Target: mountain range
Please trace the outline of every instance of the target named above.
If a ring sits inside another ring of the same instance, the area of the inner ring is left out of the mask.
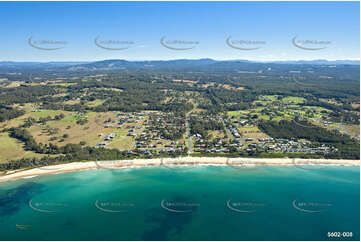
[[[332,61],[324,60],[306,60],[284,61],[261,62],[246,60],[224,60],[202,59],[188,59],[166,60],[136,61],[130,61],[119,59],[113,59],[111,60],[106,60],[90,62],[22,62],[4,61],[0,62],[0,71],[24,71],[29,70],[36,71],[34,70],[45,71],[67,71],[71,72],[86,71],[102,71],[125,70],[177,70],[181,71],[188,70],[204,69],[204,68],[217,70],[221,68],[226,69],[243,68],[248,67],[250,71],[255,70],[262,66],[268,65],[272,66],[285,64],[292,65],[360,65],[360,61],[352,60],[336,60]]]

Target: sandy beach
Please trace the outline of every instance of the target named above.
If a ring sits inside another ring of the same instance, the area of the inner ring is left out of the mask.
[[[243,166],[268,165],[273,166],[305,166],[314,165],[337,166],[360,166],[360,160],[343,160],[321,159],[307,159],[271,158],[237,158],[215,157],[182,157],[178,158],[166,158],[146,159],[99,161],[75,162],[63,164],[40,167],[31,169],[10,171],[1,176],[0,177],[0,182],[2,182],[20,178],[29,178],[41,175],[58,174],[56,173],[71,172],[92,169],[117,169],[134,167],[161,166],[171,168],[175,166],[204,165],[216,165],[240,167]]]

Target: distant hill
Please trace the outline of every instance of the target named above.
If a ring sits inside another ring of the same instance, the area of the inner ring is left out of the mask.
[[[286,64],[304,64],[323,65],[360,65],[360,61],[354,60],[337,60],[333,61],[325,60],[319,59],[321,60],[313,60],[309,61],[305,60],[289,61],[276,61],[271,63]]]
[[[260,62],[244,60],[235,60],[219,61],[211,59],[198,59],[194,60],[182,59],[177,60],[157,61],[138,61],[116,60],[107,60],[94,62],[67,67],[69,71],[76,71],[85,70],[89,71],[100,70],[109,70],[126,69],[130,70],[139,69],[153,69],[172,70],[170,69],[183,70],[187,69],[193,70],[198,68],[202,69],[206,67],[208,68],[221,69],[219,68],[232,69],[246,66],[252,69],[258,69],[265,65],[273,64],[304,65],[360,65],[359,61],[347,60],[329,61],[325,60],[299,61],[286,61],[264,62]]]
[[[4,61],[0,61],[0,71],[12,71],[37,70],[44,71],[48,69],[54,69],[67,66],[79,65],[87,63],[88,62],[24,62]]]
[[[209,59],[186,59],[170,60],[134,61],[130,61],[118,59],[106,60],[91,62],[18,62],[6,61],[0,62],[0,72],[31,71],[78,72],[91,71],[105,71],[128,70],[144,70],[179,71],[206,71],[210,70],[235,71],[256,71],[264,69],[283,69],[283,65],[294,66],[298,68],[303,65],[360,65],[360,61],[348,60],[338,60],[334,61],[322,60],[316,60],[308,61],[304,60],[290,61],[283,61],[261,62],[245,60],[228,60],[224,61]]]
[[[161,61],[163,60],[155,61],[138,61],[116,60],[106,60],[88,63],[86,64],[81,64],[69,67],[68,70],[72,71],[85,70],[105,70],[128,69],[164,69],[177,67],[182,69],[183,68],[208,65],[216,63],[217,61],[210,59],[202,59],[194,60],[180,59],[178,60],[173,60]]]

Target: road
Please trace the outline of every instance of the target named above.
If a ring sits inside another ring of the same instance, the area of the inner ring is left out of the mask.
[[[194,153],[193,152],[192,139],[190,129],[190,113],[192,112],[188,112],[186,115],[186,131],[188,146],[188,154]]]
[[[223,124],[228,137],[229,137],[230,140],[234,140],[235,138],[232,133],[228,128],[225,123],[223,119],[222,122]]]

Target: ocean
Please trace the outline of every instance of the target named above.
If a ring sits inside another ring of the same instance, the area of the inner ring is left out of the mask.
[[[150,167],[113,170],[90,170],[42,176],[0,183],[0,240],[241,240],[360,240],[360,167],[331,166],[327,167],[261,166],[242,168],[223,166],[190,166],[188,167]]]

